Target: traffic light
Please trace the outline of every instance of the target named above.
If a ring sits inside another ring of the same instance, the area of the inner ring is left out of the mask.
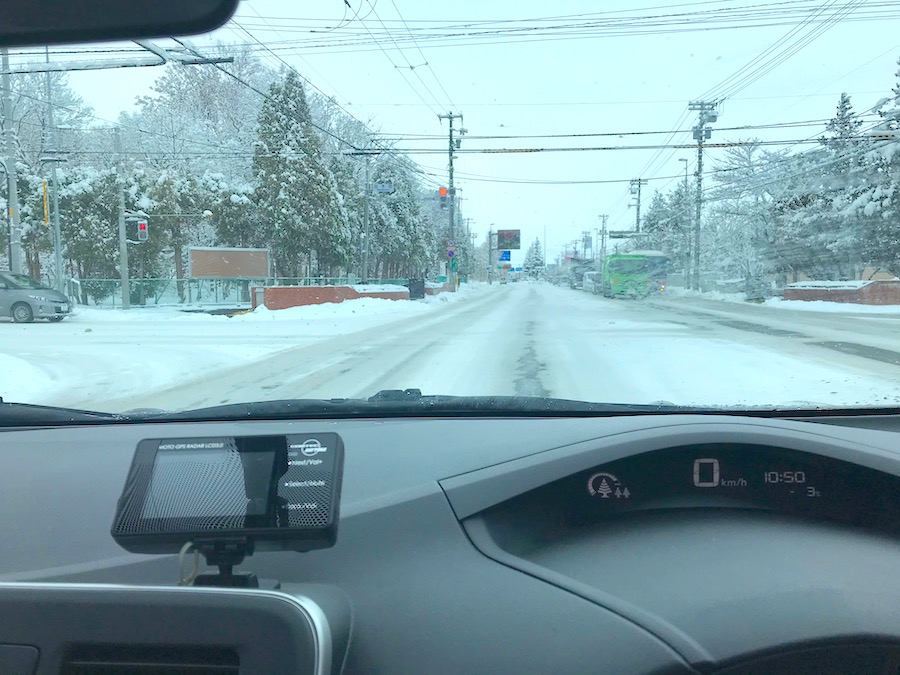
[[[440,187],[438,192],[440,199],[440,205],[442,209],[446,209],[447,207],[448,189],[445,187]]]
[[[137,223],[137,237],[138,241],[147,241],[149,237],[148,222],[147,220],[138,220]]]

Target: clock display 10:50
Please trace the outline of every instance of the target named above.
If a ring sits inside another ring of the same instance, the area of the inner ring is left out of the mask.
[[[764,482],[768,484],[801,484],[806,483],[806,474],[802,471],[766,471],[764,474]]]

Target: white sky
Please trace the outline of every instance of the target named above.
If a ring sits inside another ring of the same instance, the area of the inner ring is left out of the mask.
[[[388,133],[446,135],[447,123],[438,121],[436,112],[462,112],[469,135],[670,131],[681,118],[680,129],[690,129],[696,115],[682,118],[689,100],[698,98],[787,34],[793,25],[618,37],[514,42],[510,37],[496,37],[479,44],[442,46],[423,39],[418,46],[381,40],[380,45],[341,52],[306,47],[310,27],[336,26],[344,18],[344,27],[331,33],[377,31],[383,21],[402,36],[401,16],[413,29],[422,20],[469,21],[491,19],[518,19],[590,13],[664,14],[755,5],[772,0],[706,0],[685,5],[666,0],[569,0],[565,2],[457,0],[451,4],[410,0],[350,0],[352,12],[340,1],[244,0],[234,20],[264,43],[298,40],[298,45],[276,53],[357,117]],[[599,226],[598,214],[608,213],[610,229],[631,229],[635,220],[627,180],[640,177],[652,180],[644,189],[645,207],[655,188],[675,186],[673,180],[656,178],[684,175],[679,156],[690,159],[693,172],[696,151],[621,151],[508,154],[460,154],[455,164],[465,217],[471,218],[480,240],[489,227],[522,229],[523,245],[546,234],[549,261],[553,261],[566,243]],[[726,100],[715,128],[831,118],[841,90],[852,94],[855,111],[863,111],[892,91],[900,48],[900,21],[882,18],[875,21],[845,21],[836,25],[770,72]],[[161,74],[157,68],[71,73],[70,83],[102,119],[115,120]],[[666,135],[617,138],[464,140],[463,149],[654,144],[666,141]],[[801,128],[713,132],[713,142],[751,138],[798,139],[822,133],[820,125]],[[233,22],[209,36],[192,38],[197,46],[213,40],[248,42],[249,37]],[[502,179],[626,181],[622,183],[582,185],[510,184],[475,179]],[[440,176],[446,176],[446,153],[413,157],[422,167]],[[405,146],[446,152],[446,138],[410,141]],[[273,56],[263,51],[260,56],[271,65],[279,65]],[[692,143],[690,133],[678,135],[674,142]],[[705,158],[714,159],[721,151],[709,150]],[[348,21],[358,11],[363,20]]]

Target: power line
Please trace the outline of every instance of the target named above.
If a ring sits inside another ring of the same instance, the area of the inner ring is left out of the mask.
[[[398,52],[406,62],[408,66],[413,73],[428,93],[440,108],[441,103],[434,94],[418,73],[417,70],[420,66],[414,66],[403,51],[392,34],[388,32],[389,37],[394,44]],[[387,30],[384,23],[371,0],[367,0],[372,7],[375,16],[384,28]],[[427,59],[425,59],[425,64],[427,67]]]
[[[638,150],[696,149],[695,144],[649,144],[647,145],[592,146],[564,147],[566,146],[550,147],[516,148],[470,148],[460,149],[455,152],[462,154],[533,154],[551,152],[592,152],[607,151]],[[742,147],[753,145],[770,146],[793,145],[808,143],[818,143],[817,139],[800,139],[760,141],[737,141],[703,144],[707,148],[719,148]],[[402,152],[406,155],[413,154],[445,154],[446,150],[439,150],[431,148],[404,148]],[[370,153],[363,150],[361,154],[378,154],[375,150]]]
[[[746,88],[776,68],[833,27],[859,6],[865,0],[856,0],[851,2],[842,10],[825,22],[812,29],[808,35],[798,41],[792,46],[780,54],[772,58],[768,63],[761,65],[741,79],[731,85],[721,94],[720,99],[724,99]]]
[[[236,25],[255,41],[263,47],[280,62],[294,72],[305,82],[311,86],[324,96],[327,100],[333,98],[330,97],[311,81],[305,77],[292,65],[276,54],[257,38],[252,34],[243,26],[235,21],[231,21]],[[361,126],[366,129],[368,128],[366,124],[357,118],[339,104],[336,104],[339,109],[349,118],[354,120]],[[383,146],[376,146],[380,149],[385,151],[389,157],[393,155]],[[358,17],[359,11],[356,11],[354,18]],[[336,93],[338,91],[331,85],[329,84]],[[259,13],[253,8],[258,17]],[[363,7],[361,3],[359,7]],[[305,59],[300,58],[306,62]]]
[[[360,23],[366,30],[372,38],[374,42],[384,54],[394,68],[401,76],[406,83],[430,110],[434,115],[439,115],[438,109],[436,109],[427,102],[417,88],[415,88],[400,68],[394,61],[389,54],[375,37],[364,21],[360,19]],[[434,97],[439,109],[441,104],[434,96],[433,93],[428,90],[433,99]],[[407,61],[408,65],[410,65],[412,71],[415,72],[408,60]]]
[[[838,0],[830,0],[801,22],[793,27],[772,44],[769,45],[746,64],[696,98],[714,100],[719,98],[718,94],[731,83],[737,81],[758,63],[762,62],[768,55],[774,52],[781,46],[789,43],[794,36],[802,32],[805,27],[811,24],[814,19],[824,13],[826,9],[835,4]]]
[[[266,44],[261,41],[246,28],[236,20],[232,19],[229,23],[232,23],[239,28],[264,49],[281,63],[291,69],[309,85],[318,91],[327,98],[331,98],[310,80],[302,75],[299,71],[269,48]],[[329,83],[302,55],[295,51],[293,54],[309,67],[311,71],[320,77],[335,93],[346,101],[347,97],[341,95],[334,86]],[[260,15],[251,3],[250,8],[258,16]],[[339,105],[342,111],[349,116],[354,117]]]
[[[262,96],[269,101],[273,101],[269,95],[230,71],[218,64],[211,64],[226,75]],[[314,128],[343,144],[348,146],[355,150],[359,149],[352,143],[310,120],[310,125]],[[173,38],[177,42],[193,53],[197,54],[196,50],[186,44],[177,38]]]
[[[810,13],[817,13],[809,23],[821,23],[833,20],[835,14],[845,11],[847,5],[840,5],[827,12],[820,12],[821,3],[803,2],[782,2],[743,7],[657,15],[635,15],[619,19],[600,21],[589,21],[545,26],[535,25],[489,30],[469,30],[464,23],[461,31],[424,33],[424,29],[415,29],[417,36],[395,36],[396,42],[411,41],[413,37],[420,43],[431,40],[435,46],[495,44],[500,37],[505,44],[553,39],[595,39],[599,37],[633,35],[652,35],[665,33],[742,28],[756,28],[794,25],[809,18]],[[319,36],[299,40],[306,48],[320,50],[331,48],[346,52],[372,50],[352,48],[367,45],[379,39],[373,34],[368,37],[345,30],[326,39]],[[894,2],[869,2],[868,8],[847,19],[857,21],[885,20],[900,16]],[[438,26],[436,30],[452,29],[454,26]],[[519,39],[518,35],[527,35],[526,39]],[[290,26],[280,29],[290,32]],[[391,31],[385,30],[382,38]]]
[[[606,132],[569,133],[555,134],[509,135],[467,135],[467,140],[497,140],[520,139],[565,138],[617,137],[649,135],[658,135],[676,133],[690,133],[692,129],[666,130],[649,130]],[[734,131],[757,130],[820,126],[828,123],[830,118],[815,119],[755,125],[747,125],[719,128],[718,131]],[[443,136],[435,134],[407,134],[388,132],[381,132],[382,135],[396,141],[406,141],[443,140]]]
[[[403,17],[395,1],[396,0],[390,0],[397,14],[410,36],[421,57],[425,60],[425,64],[433,76],[439,87],[450,104],[450,109],[460,109],[454,103],[452,99],[444,87],[415,38],[406,21]],[[384,25],[383,20],[381,25]]]

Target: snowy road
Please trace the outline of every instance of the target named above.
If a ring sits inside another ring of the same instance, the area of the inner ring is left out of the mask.
[[[104,383],[133,377],[131,388],[99,386],[86,375],[81,386],[58,393],[45,403],[117,411],[140,407],[184,409],[263,399],[361,397],[383,389],[418,387],[424,392],[466,395],[543,395],[594,401],[712,405],[895,405],[900,403],[900,389],[899,314],[852,316],[674,297],[644,301],[612,300],[550,285],[524,283],[485,287],[454,303],[430,307],[398,308],[396,317],[362,313],[331,332],[293,327],[291,337],[275,323],[257,323],[251,338],[241,337],[234,319],[171,321],[167,334],[145,344],[147,361],[104,375]],[[235,359],[236,365],[213,361],[204,368],[190,368],[191,348],[205,342],[228,345],[227,350],[257,349],[253,362]],[[184,374],[177,386],[159,387],[152,373],[160,344],[184,362]],[[54,330],[57,326],[33,324],[26,331]],[[121,333],[123,343],[134,339],[134,326]],[[104,339],[116,340],[112,330]]]

